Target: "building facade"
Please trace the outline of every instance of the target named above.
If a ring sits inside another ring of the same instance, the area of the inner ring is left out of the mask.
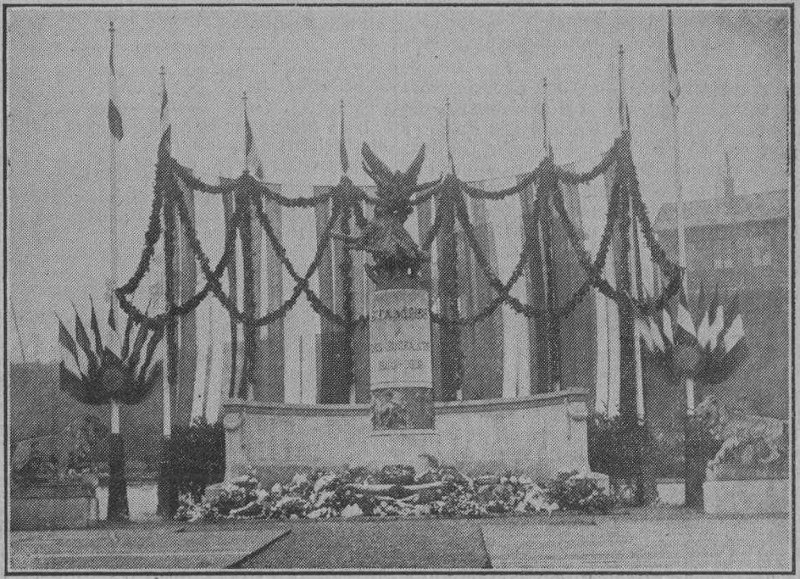
[[[790,265],[789,193],[787,188],[748,195],[734,194],[732,181],[727,176],[724,196],[684,203],[687,268],[687,293],[690,305],[696,304],[702,284],[707,300],[717,284],[723,304],[737,293],[749,355],[734,375],[720,386],[699,386],[698,398],[712,391],[727,403],[746,411],[787,419],[789,408],[789,388],[790,334],[789,319]],[[676,207],[674,203],[666,203],[660,209],[653,225],[670,258],[677,261]],[[654,372],[648,372],[649,389],[652,393],[650,414],[655,418],[673,414],[675,391]]]

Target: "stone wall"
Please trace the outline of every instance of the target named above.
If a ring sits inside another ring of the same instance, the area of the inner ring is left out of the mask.
[[[585,391],[573,390],[516,398],[474,401],[436,402],[436,431],[438,435],[438,459],[445,464],[453,465],[470,474],[512,471],[545,478],[561,470],[588,468]],[[224,407],[226,434],[226,480],[253,470],[265,486],[290,479],[294,473],[329,467],[355,466],[364,465],[371,428],[368,405],[307,405],[230,401]]]

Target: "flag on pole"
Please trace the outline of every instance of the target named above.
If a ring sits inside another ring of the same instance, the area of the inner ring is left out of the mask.
[[[624,50],[623,45],[620,45],[619,50],[619,95],[618,112],[620,128],[624,132],[630,130],[630,117],[624,83]]]
[[[717,347],[717,345],[724,327],[724,310],[722,305],[719,300],[719,287],[717,285],[712,303],[709,309],[711,318],[710,321],[710,337],[709,350],[714,351]]]
[[[676,318],[677,326],[675,329],[675,343],[692,343],[696,341],[696,331],[693,319],[689,311],[685,293],[681,290],[680,299],[676,311]]]
[[[730,353],[739,343],[744,336],[743,321],[739,310],[738,293],[732,299],[729,308],[728,317],[731,321],[730,325],[726,329],[723,337],[725,352]]]
[[[254,144],[253,135],[247,112],[247,104],[246,95],[244,95],[244,117],[245,139],[245,147],[246,167],[259,181],[264,179],[263,167],[262,162]]]
[[[95,340],[96,350],[98,352],[103,352],[103,346],[99,326],[97,317],[92,298],[90,295],[91,313],[90,322],[90,326],[93,332]]]
[[[88,356],[92,354],[92,348],[90,339],[83,323],[76,309],[75,316],[75,328],[76,340],[78,344]]]
[[[349,166],[347,151],[345,141],[344,114],[344,105],[343,100],[340,103],[341,116],[340,123],[340,145],[339,149],[341,166],[343,173],[347,173]]]
[[[744,334],[743,321],[739,310],[738,295],[734,295],[727,309],[726,319],[731,320],[713,352],[711,362],[703,377],[706,382],[714,384],[722,382],[735,372],[749,353]]]
[[[667,41],[668,63],[668,91],[673,108],[677,106],[677,99],[680,95],[681,89],[678,76],[674,42],[674,38],[672,16],[671,10],[668,10],[668,32]]]
[[[638,335],[644,340],[646,346],[649,351],[654,351],[654,336],[652,335],[650,327],[647,321],[637,316],[634,321],[634,325]]]
[[[662,324],[663,334],[666,339],[670,345],[674,343],[674,336],[673,331],[672,318],[666,308],[662,312]]]
[[[171,156],[171,123],[165,77],[166,77],[164,65],[162,65],[160,70],[162,85],[162,97],[160,115],[160,144],[159,149],[167,156]]]
[[[107,321],[107,323],[111,330],[115,332],[117,331],[115,317],[115,312],[114,314],[115,309],[112,301],[112,305],[110,306]]]
[[[552,145],[549,137],[547,125],[548,107],[547,78],[543,78],[543,93],[542,110],[543,132],[543,148],[551,158],[552,156]]]
[[[113,21],[110,24],[110,38],[109,71],[109,91],[108,118],[109,130],[113,138],[119,141],[123,138],[123,129],[118,97],[114,60],[114,30]]]
[[[701,278],[699,287],[697,305],[695,309],[695,314],[694,318],[696,327],[699,326],[702,319],[707,312],[705,308],[706,306],[706,298],[704,284]]]
[[[80,361],[75,340],[73,338],[64,325],[62,321],[58,318],[59,330],[59,343],[64,348],[72,355],[78,372],[80,372]]]
[[[651,316],[648,321],[651,334],[655,347],[662,352],[665,352],[667,348],[667,344],[665,343],[662,331],[653,317]]]

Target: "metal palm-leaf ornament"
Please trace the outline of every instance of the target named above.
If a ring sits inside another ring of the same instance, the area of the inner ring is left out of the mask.
[[[79,313],[75,310],[75,333],[74,338],[59,318],[59,342],[66,351],[59,368],[60,388],[81,403],[97,406],[108,404],[111,409],[111,434],[109,440],[109,479],[108,518],[112,520],[127,519],[128,507],[125,473],[124,444],[119,431],[119,405],[135,405],[145,400],[158,384],[162,382],[163,369],[161,360],[153,362],[153,356],[163,336],[163,328],[153,331],[142,325],[135,329],[132,317],[128,317],[118,354],[111,348],[111,344],[104,345],[93,302],[91,306],[90,324],[93,340],[89,335]],[[110,342],[119,343],[113,315],[109,314]]]
[[[694,316],[691,312],[683,292],[672,316],[667,310],[662,311],[660,320],[656,317],[636,319],[635,324],[648,349],[664,371],[676,378],[692,378],[704,384],[719,384],[732,376],[748,356],[748,348],[745,338],[742,318],[739,308],[738,294],[734,295],[726,306],[721,305],[718,288],[709,304],[705,306],[702,288]]]

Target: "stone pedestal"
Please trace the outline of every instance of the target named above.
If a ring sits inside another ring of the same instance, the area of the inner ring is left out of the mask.
[[[367,449],[366,466],[371,469],[378,470],[387,465],[409,465],[414,467],[417,473],[421,473],[431,464],[427,457],[439,458],[440,454],[440,445],[439,436],[435,430],[411,429],[405,430],[392,430],[372,431],[367,440]]]
[[[93,486],[80,482],[61,482],[12,490],[10,498],[10,530],[34,530],[77,529],[91,527],[97,524],[99,513],[98,502]]]
[[[434,429],[434,417],[431,357],[431,331],[428,294],[414,277],[406,277],[379,284],[373,296],[370,313],[370,364],[372,432],[367,443],[367,461],[370,466],[378,468],[388,464],[417,464],[423,455],[438,456],[438,439]]]
[[[703,486],[704,511],[711,514],[759,514],[790,513],[791,487],[789,477],[788,463],[784,462],[773,465],[746,465],[723,463],[708,468]]]
[[[764,514],[789,513],[791,508],[791,486],[789,479],[755,479],[753,480],[711,480],[703,483],[703,495],[705,512],[712,514]]]

